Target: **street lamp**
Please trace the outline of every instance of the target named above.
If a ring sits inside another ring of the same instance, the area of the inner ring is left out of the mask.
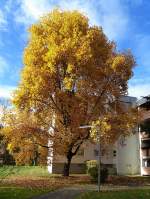
[[[98,152],[98,192],[100,192],[100,182],[101,184],[100,179],[100,168],[101,158],[100,153],[101,149],[100,140],[100,133],[97,128],[97,133],[98,147],[99,145]],[[88,125],[83,125],[85,126],[81,126],[78,128],[83,129],[91,128],[94,126]]]

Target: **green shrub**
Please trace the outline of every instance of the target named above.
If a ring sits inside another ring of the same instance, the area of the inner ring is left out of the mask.
[[[98,177],[98,170],[96,165],[95,167],[93,167],[89,168],[88,173],[89,175],[90,173],[90,176],[94,179],[92,180],[97,181]]]
[[[102,183],[106,182],[106,181],[108,177],[108,169],[106,168],[101,168],[100,171],[100,182]],[[91,167],[88,171],[88,172],[95,182],[96,181],[98,180],[98,170],[97,166],[95,167]]]
[[[101,177],[101,181],[102,183],[106,182],[106,181],[108,177],[108,169],[106,168],[102,168],[101,171],[101,175],[100,175]]]
[[[86,169],[87,173],[89,173],[89,169],[97,166],[97,160],[90,160],[86,162]]]

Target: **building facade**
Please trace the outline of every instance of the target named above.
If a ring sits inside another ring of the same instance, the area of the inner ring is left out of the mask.
[[[119,175],[150,175],[150,96],[143,97],[142,99],[137,101],[138,100],[134,97],[125,96],[120,99],[128,109],[129,106],[137,106],[141,119],[140,125],[138,123],[136,131],[127,137],[122,136],[117,140],[115,144],[111,145],[106,148],[101,148],[101,161],[109,170],[111,174],[115,173]],[[71,173],[86,173],[86,162],[90,160],[98,160],[99,154],[99,146],[88,141],[83,144],[83,145],[76,156],[73,157],[71,167]],[[48,169],[50,173],[62,173],[64,164],[66,160],[64,156],[53,156],[53,150],[51,150],[48,159]],[[0,164],[4,164],[4,157],[6,153],[6,150],[3,144],[4,143],[0,143]],[[0,118],[3,111],[3,106],[0,106]],[[51,141],[49,144],[52,145]]]
[[[150,175],[150,96],[145,96],[147,97],[144,97],[140,100],[139,100],[137,104],[138,104],[139,113],[141,118],[141,120],[138,130],[139,128],[139,132],[140,148],[140,154],[141,166],[140,164],[141,170],[141,175]]]
[[[145,163],[146,162],[143,163],[141,158],[145,158],[144,154],[145,152],[141,147],[141,133],[139,132],[139,128],[137,128],[136,131],[129,136],[127,137],[121,136],[116,142],[116,143],[106,148],[101,148],[101,162],[108,168],[109,168],[110,173],[115,173],[119,175],[146,175],[150,174],[147,169],[145,173],[144,173],[142,169],[144,163],[147,167],[149,164],[149,162]],[[85,173],[86,169],[86,161],[91,160],[98,160],[98,145],[90,143],[91,142],[86,142],[82,147],[77,155],[72,159],[71,170],[72,173]],[[51,159],[51,164],[48,165],[48,168],[51,173],[62,173],[63,169],[63,165],[65,161],[65,157],[61,156],[56,156],[52,158]],[[130,106],[135,106],[139,103],[137,103],[137,98],[133,97],[126,96],[121,98],[121,100],[127,108]],[[148,152],[146,152],[149,156],[150,149]]]
[[[140,152],[140,142],[138,128],[136,128],[135,130],[134,128],[134,133],[127,137],[121,136],[117,141],[116,147],[117,153],[116,166],[117,170],[117,174],[122,175],[135,175],[140,174],[140,169],[141,171],[140,165],[141,167]],[[124,97],[122,101],[124,101],[127,107],[128,106],[137,106],[137,100],[135,97],[131,97],[127,96],[128,97]]]
[[[2,137],[0,135],[0,164],[1,166],[4,162],[4,159],[5,149],[4,145],[2,141]],[[0,103],[0,128],[2,128],[1,119],[1,118],[3,111],[3,107]]]

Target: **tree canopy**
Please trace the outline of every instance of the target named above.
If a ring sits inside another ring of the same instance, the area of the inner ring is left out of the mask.
[[[130,129],[132,125],[128,123],[130,114],[123,110],[119,99],[121,95],[127,95],[128,81],[133,75],[132,69],[135,65],[135,61],[130,51],[120,52],[116,51],[116,46],[114,42],[108,40],[101,27],[89,25],[88,18],[78,11],[62,11],[56,9],[42,18],[36,23],[31,26],[29,30],[30,37],[27,45],[24,51],[23,63],[23,67],[20,84],[14,94],[13,101],[15,108],[9,115],[8,124],[5,133],[13,147],[20,146],[20,151],[29,150],[32,156],[34,151],[29,143],[35,144],[41,147],[49,148],[47,139],[53,140],[54,153],[66,155],[68,165],[66,175],[69,174],[68,168],[72,158],[78,151],[82,143],[90,137],[90,132],[85,129],[80,129],[79,126],[90,124],[94,121],[100,120],[100,118],[112,118],[117,121],[113,116],[115,111],[119,117],[126,117],[126,124],[121,118],[123,129]],[[117,139],[117,137],[125,131],[112,131],[112,127],[105,131],[103,138],[109,137],[109,140]],[[117,126],[117,122],[111,122],[111,126],[115,123]],[[29,147],[23,146],[25,143]],[[23,162],[26,158],[22,158]],[[18,139],[14,140],[16,136]]]

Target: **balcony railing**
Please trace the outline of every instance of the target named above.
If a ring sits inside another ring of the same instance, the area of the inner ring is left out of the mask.
[[[150,159],[150,156],[144,156],[146,155],[142,156],[142,158],[143,160],[148,159]]]
[[[143,139],[145,140],[142,139],[141,143],[141,147],[142,149],[146,149],[150,148],[150,139]]]
[[[148,111],[144,111],[144,113],[142,115],[142,119],[144,120],[150,118],[150,110],[146,110]]]
[[[141,133],[141,140],[146,140],[150,139],[150,133],[142,132]]]

